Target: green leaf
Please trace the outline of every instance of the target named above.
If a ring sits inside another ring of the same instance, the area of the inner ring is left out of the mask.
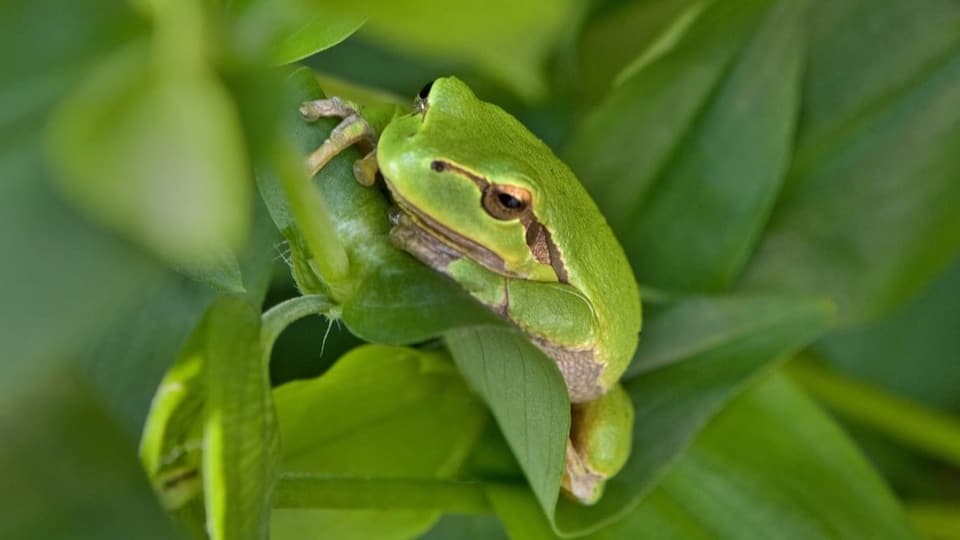
[[[207,526],[212,539],[266,538],[272,504],[272,496],[280,459],[278,436],[267,365],[268,353],[261,348],[260,311],[241,299],[223,298],[213,307],[206,321],[206,357],[205,376],[208,394],[203,431],[203,477],[208,519]]]
[[[818,0],[812,3],[808,19],[808,66],[805,83],[803,120],[798,134],[799,146],[805,146],[847,125],[885,103],[887,99],[900,90],[915,84],[918,76],[955,54],[958,44],[957,27],[960,23],[960,6],[950,0],[925,0],[909,3],[893,1],[850,0],[842,2]]]
[[[648,192],[642,207],[634,207],[634,219],[622,230],[621,238],[629,239],[627,251],[639,280],[667,290],[717,292],[727,289],[741,271],[763,229],[780,188],[791,154],[795,119],[797,115],[802,68],[802,26],[806,0],[779,0],[768,13],[760,28],[703,105]],[[644,69],[633,76],[646,77]],[[693,29],[684,37],[694,39]]]
[[[957,390],[960,386],[960,362],[956,361],[960,345],[960,335],[957,331],[956,321],[960,321],[960,258],[942,276],[920,295],[895,312],[877,322],[830,335],[818,343],[817,350],[836,368],[859,379],[890,389],[896,393],[931,406],[946,409],[956,408]]]
[[[447,514],[441,518],[429,532],[422,536],[418,540],[507,540],[508,538],[496,516],[483,516]],[[539,512],[539,507],[535,507]]]
[[[309,15],[304,17],[294,28],[286,29],[280,39],[275,45],[272,52],[273,60],[278,64],[292,63],[334,46],[346,39],[360,28],[364,23],[366,19],[355,14],[345,14],[333,9],[328,5],[320,3],[315,3],[308,8]]]
[[[278,440],[265,354],[261,347],[260,311],[239,297],[222,297],[213,304],[157,390],[141,443],[141,457],[156,489],[169,508],[176,511],[190,528],[208,531],[211,538],[262,538],[266,536],[279,460]],[[188,506],[199,494],[202,485],[205,512],[200,513]]]
[[[136,449],[127,435],[98,404],[94,395],[74,376],[61,372],[38,383],[29,384],[23,398],[4,406],[0,419],[0,462],[2,497],[0,508],[0,537],[12,539],[40,538],[52,540],[98,540],[106,538],[170,539],[181,537],[163,513],[136,459]]]
[[[842,431],[825,414],[781,375],[766,378],[739,397],[702,432],[692,447],[680,455],[657,488],[622,519],[587,536],[591,540],[656,537],[668,539],[811,538],[915,538],[896,499]],[[546,522],[529,494],[513,493],[513,504],[496,507],[511,539],[557,538],[545,533]]]
[[[499,319],[467,293],[460,285],[440,274],[404,253],[398,253],[397,257],[389,259],[392,266],[382,266],[361,285],[344,305],[343,316],[345,322],[352,332],[369,341],[396,344],[415,343],[439,336],[448,329],[478,324],[502,324]]]
[[[624,377],[628,379],[725,346],[738,341],[792,324],[811,312],[830,312],[828,306],[809,298],[787,295],[743,295],[687,297],[657,309],[646,309],[643,334],[633,360]]]
[[[955,3],[925,2],[908,8],[893,2],[855,2],[860,6],[835,10],[822,8],[813,41],[837,44],[828,51],[816,49],[807,78],[816,91],[804,107],[817,121],[804,132],[782,196],[769,228],[744,280],[744,287],[829,295],[840,307],[839,323],[849,325],[874,318],[895,308],[944,269],[960,248],[960,182],[960,157],[955,150],[960,142],[960,110],[955,105],[960,99],[960,42],[954,32],[960,9]],[[856,69],[847,69],[880,50],[895,51],[893,62],[870,62]],[[931,23],[917,40],[906,39],[904,32],[914,24]],[[870,81],[883,85],[871,89]],[[898,50],[891,43],[905,44]]]
[[[633,438],[633,450],[627,463],[619,474],[608,481],[603,498],[594,507],[582,507],[562,500],[557,512],[557,529],[568,534],[582,533],[610,523],[629,512],[660,480],[669,466],[716,414],[751,380],[778,360],[797,351],[820,335],[828,327],[833,307],[827,302],[808,299],[747,299],[742,300],[724,299],[712,303],[702,299],[682,303],[662,315],[671,325],[665,326],[655,319],[647,328],[644,340],[655,342],[677,343],[683,340],[675,335],[688,327],[678,315],[686,314],[690,321],[688,338],[693,344],[710,336],[710,346],[678,351],[684,357],[639,373],[625,380],[624,385],[632,399],[636,410]],[[725,317],[711,318],[717,313],[728,312],[735,315],[746,306],[757,306],[751,322],[741,315],[742,322],[731,330]],[[718,323],[712,331],[702,321],[711,319]],[[691,308],[701,305],[700,314]]]
[[[205,531],[205,517],[202,508],[202,478],[204,411],[208,397],[205,374],[205,321],[196,328],[173,365],[169,368],[158,386],[147,417],[140,442],[140,457],[144,468],[165,508],[169,511],[188,529],[196,532]]]
[[[214,254],[241,244],[247,234],[251,196],[241,130],[230,97],[211,73],[167,62],[154,65],[156,51],[141,41],[121,49],[96,66],[77,90],[63,103],[51,126],[51,145],[60,174],[59,185],[65,195],[93,220],[107,225],[143,245],[179,267],[206,267],[217,264]]]
[[[915,538],[895,498],[841,430],[803,394],[781,376],[769,377],[736,400],[705,430],[690,449],[682,455],[658,487],[635,511],[622,521],[589,537],[596,540],[641,537],[653,529],[663,538]]]
[[[387,48],[435,59],[465,60],[512,88],[516,92],[528,99],[543,98],[546,92],[544,76],[547,57],[556,44],[565,37],[565,26],[572,26],[582,13],[582,6],[570,0],[534,0],[518,3],[507,0],[494,0],[482,3],[459,3],[454,10],[448,3],[438,0],[413,0],[401,3],[372,0],[339,0],[329,3],[344,11],[370,17],[360,35]]]
[[[639,57],[654,43],[660,42],[664,31],[696,9],[704,7],[709,2],[702,0],[653,0],[644,2],[622,2],[594,16],[586,26],[578,44],[578,66],[580,74],[577,81],[582,88],[585,103],[595,103],[602,99],[610,89],[617,74],[631,61]]]
[[[544,519],[541,509],[536,498],[531,496],[531,492],[523,486],[492,486],[486,490],[495,512],[500,519],[503,527],[511,540],[549,540],[557,538],[548,520]]]
[[[517,459],[544,512],[552,517],[558,497],[570,424],[570,406],[565,384],[555,363],[531,343],[528,338],[511,329],[490,326],[457,329],[447,333],[445,341],[464,377],[488,404],[506,440]]]
[[[566,152],[569,164],[591,193],[613,228],[623,240],[640,208],[676,149],[681,145],[740,52],[772,4],[772,0],[750,0],[741,2],[712,2],[696,19],[676,45],[624,81],[596,108],[577,130]],[[630,241],[623,246],[635,263],[638,246]]]
[[[433,509],[380,511],[376,506],[378,485],[383,481],[385,490],[411,490],[411,498],[419,487],[409,479],[449,478],[458,471],[488,418],[480,402],[469,392],[451,363],[439,353],[370,344],[351,351],[319,378],[289,383],[274,390],[283,444],[283,470],[294,473],[280,502],[285,508],[274,511],[272,538],[302,538],[306,535],[343,538],[395,538],[423,532],[437,517]],[[364,489],[370,492],[366,500],[372,508],[365,510],[342,510],[342,501],[363,500]],[[292,491],[291,481],[314,486],[308,491]],[[390,487],[390,479],[401,479],[402,486]],[[341,501],[334,511],[326,501]]]
[[[218,295],[217,291],[169,271],[157,286],[145,292],[138,309],[116,324],[80,357],[79,366],[97,391],[99,398],[135,440],[140,437],[153,395],[165,372],[183,348],[185,343]],[[262,208],[260,209],[250,241],[239,262],[249,288],[243,296],[254,305],[260,305],[265,294],[275,257],[273,248],[276,232]]]
[[[868,427],[892,437],[901,445],[909,446],[954,466],[960,465],[960,420],[947,413],[929,408],[886,392],[879,388],[833,372],[829,367],[817,366],[816,357],[810,357],[794,362],[788,366],[789,373],[797,381],[814,397],[827,405],[841,417],[853,423]]]
[[[193,280],[210,285],[226,293],[243,294],[245,290],[238,260],[232,251],[221,247],[213,249],[202,261],[177,269],[182,273]]]
[[[353,161],[361,157],[358,150],[350,148],[334,158],[318,175],[312,184],[302,184],[291,197],[300,197],[299,208],[293,209],[276,173],[267,168],[257,170],[258,185],[275,222],[288,239],[292,253],[292,265],[302,291],[312,292],[302,277],[313,271],[298,270],[315,261],[321,270],[323,260],[332,267],[319,273],[323,276],[341,276],[343,280],[327,277],[326,282],[334,281],[334,299],[344,302],[342,315],[344,322],[353,333],[369,341],[396,344],[408,344],[439,336],[445,330],[458,326],[497,321],[494,317],[456,284],[393,246],[389,240],[388,199],[378,190],[365,187],[357,182],[352,170]],[[336,123],[332,118],[308,125],[299,115],[298,106],[303,101],[323,96],[310,70],[302,69],[293,73],[288,80],[289,92],[284,120],[285,129],[295,141],[298,151],[305,155],[320,146]],[[301,238],[308,247],[306,251],[297,245]],[[312,251],[313,261],[301,260]],[[349,274],[340,266],[349,262]],[[305,202],[312,197],[315,203]]]

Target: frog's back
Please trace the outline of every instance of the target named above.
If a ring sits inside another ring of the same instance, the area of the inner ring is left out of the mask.
[[[482,155],[486,173],[495,178],[519,172],[536,186],[540,200],[533,205],[537,221],[548,229],[560,254],[565,275],[561,280],[578,289],[591,301],[597,319],[598,331],[595,361],[607,363],[599,381],[606,388],[612,386],[629,364],[637,344],[641,323],[640,299],[634,276],[623,250],[599,209],[569,167],[558,158],[549,147],[514,117],[496,105],[478,100],[464,83],[452,79],[461,95],[449,104],[438,104],[444,112],[433,119],[451,139],[469,140],[470,156]],[[436,149],[447,152],[455,161],[457,144]]]
[[[498,119],[498,125],[507,127],[489,135],[489,156],[504,156],[501,166],[503,171],[520,170],[536,185],[545,204],[534,204],[537,220],[549,230],[560,253],[567,283],[581,291],[591,302],[598,321],[598,338],[595,361],[607,363],[601,377],[601,385],[607,389],[616,382],[631,360],[638,341],[642,318],[639,293],[632,270],[622,248],[598,207],[569,167],[558,158],[550,148],[517,120],[492,104],[484,104],[493,109],[488,113],[502,115],[510,119]],[[500,160],[493,157],[489,162],[496,165]]]
[[[566,267],[568,283],[581,291],[591,300],[598,321],[598,343],[596,360],[607,364],[601,377],[602,384],[606,389],[613,385],[628,365],[637,346],[642,319],[639,293],[633,273],[621,246],[595,203],[567,166],[557,159],[558,165],[552,177],[558,179],[558,204],[549,209],[543,219],[549,222]]]

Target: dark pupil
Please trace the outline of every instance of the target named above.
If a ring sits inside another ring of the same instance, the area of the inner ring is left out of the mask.
[[[434,84],[434,81],[430,81],[432,82],[427,83],[420,91],[418,95],[421,99],[427,99],[428,96],[433,84]]]
[[[522,206],[522,202],[517,198],[510,195],[506,193],[499,193],[498,198],[499,202],[505,207],[511,209],[517,209]]]

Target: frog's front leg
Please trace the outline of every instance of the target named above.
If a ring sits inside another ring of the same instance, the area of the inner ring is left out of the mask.
[[[358,112],[358,106],[335,97],[326,99],[308,101],[301,104],[300,113],[306,121],[314,121],[324,117],[339,117],[343,120],[333,129],[324,143],[307,157],[306,163],[311,176],[316,174],[334,157],[346,148],[358,143],[364,143],[369,149],[365,157],[354,163],[354,174],[360,184],[370,187],[374,184],[378,168],[376,158],[376,145],[377,135],[366,119]]]

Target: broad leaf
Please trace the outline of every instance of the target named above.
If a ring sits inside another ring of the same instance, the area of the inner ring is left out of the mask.
[[[207,285],[192,282],[179,275],[168,273],[158,287],[151,289],[140,305],[89,349],[80,360],[81,369],[98,391],[100,399],[135,440],[140,437],[150,404],[159,382],[217,296],[217,291]],[[240,262],[247,287],[244,297],[254,305],[260,304],[266,291],[270,272],[273,267],[275,232],[262,208],[257,217],[253,234]]]
[[[691,21],[709,1],[705,0],[655,0],[643,2],[620,2],[591,16],[583,31],[578,44],[578,67],[580,71],[577,83],[581,87],[586,103],[595,103],[604,97],[610,89],[617,74],[630,62],[636,59],[654,43],[659,42],[664,33],[687,19]]]
[[[850,441],[825,414],[783,377],[774,375],[741,396],[708,427],[689,450],[683,454],[653,493],[626,519],[589,537],[599,539],[641,537],[654,529],[660,538],[901,538],[916,538],[892,494]]]
[[[361,34],[364,38],[407,53],[431,58],[467,60],[488,74],[511,86],[513,90],[527,98],[541,98],[545,96],[544,71],[548,53],[564,36],[564,25],[573,25],[583,8],[570,0],[533,0],[522,3],[498,0],[481,3],[459,3],[453,10],[448,3],[436,0],[414,0],[400,3],[371,0],[339,0],[331,4],[344,11],[370,17]]]
[[[141,455],[155,488],[170,510],[176,511],[189,528],[208,531],[212,539],[266,537],[279,458],[277,431],[265,356],[262,349],[259,310],[240,298],[224,297],[214,303],[161,383],[151,408],[141,445]],[[195,509],[202,483],[203,512]]]
[[[280,502],[284,508],[274,511],[272,538],[334,537],[341,538],[400,538],[425,530],[436,518],[435,510],[343,510],[344,502],[356,497],[363,501],[363,489],[370,491],[367,504],[376,505],[378,480],[388,484],[391,479],[444,478],[455,475],[488,418],[480,402],[470,394],[451,363],[438,353],[384,346],[363,346],[347,354],[319,378],[286,384],[274,390],[283,444],[283,469],[293,474],[292,481],[318,479],[304,504],[297,504],[297,495],[289,490]],[[416,482],[406,487],[410,497],[416,497]],[[327,507],[322,500],[341,502]]]
[[[483,397],[493,414],[540,504],[546,514],[552,516],[558,496],[570,423],[570,408],[566,387],[555,363],[531,343],[527,337],[512,329],[491,326],[466,328],[448,332],[445,341],[463,375],[473,388]]]
[[[109,226],[140,243],[177,266],[207,268],[216,264],[216,254],[240,245],[248,232],[251,193],[240,125],[229,96],[211,73],[176,64],[183,72],[172,72],[150,55],[161,55],[142,41],[125,47],[104,60],[62,105],[52,125],[51,139],[63,193],[92,219]]]
[[[642,205],[676,148],[681,144],[740,51],[753,34],[773,1],[767,0],[749,0],[740,2],[713,2],[700,14],[673,48],[626,78],[587,118],[577,131],[566,153],[570,165],[591,193],[613,228],[625,242],[636,212]],[[639,254],[637,246],[627,241],[624,248],[634,261]]]
[[[499,324],[497,317],[472,298],[455,282],[441,275],[405,254],[398,254],[391,267],[383,266],[356,290],[354,296],[344,305],[343,318],[350,330],[369,341],[397,344],[415,343],[438,336],[448,329],[482,323]]]
[[[507,540],[507,536],[497,517],[488,515],[482,516],[447,514],[440,519],[430,531],[419,538],[421,540]]]
[[[934,1],[907,7],[896,2],[851,2],[860,6],[851,11],[822,8],[814,42],[838,44],[827,51],[816,49],[807,78],[817,90],[803,108],[816,120],[802,140],[769,229],[742,284],[746,287],[829,295],[840,305],[839,323],[847,325],[877,317],[900,304],[944,268],[960,249],[960,155],[956,151],[960,136],[960,46],[955,33],[960,6]],[[919,39],[902,41],[904,49],[891,49],[891,40],[905,40],[905,28],[922,21],[931,24]],[[867,63],[852,72],[848,67],[860,64],[864,56],[895,50],[894,63]],[[881,88],[869,88],[866,79],[882,83]],[[821,85],[838,85],[829,94]]]
[[[811,3],[808,20],[808,65],[804,86],[804,109],[798,137],[800,146],[805,146],[870,113],[871,109],[888,104],[889,97],[898,90],[916,83],[933,67],[955,53],[958,45],[957,27],[960,23],[960,6],[950,0],[924,0],[906,3],[895,0],[847,0],[843,2],[816,0]]]
[[[782,376],[776,374],[761,381],[732,403],[678,458],[657,488],[619,521],[584,537],[593,540],[616,540],[651,536],[668,539],[811,538],[884,538],[911,539],[915,537],[897,501],[848,438],[819,408]],[[530,493],[513,492],[496,509],[512,540],[551,539],[546,522]]]
[[[818,337],[828,326],[832,313],[832,305],[819,300],[780,299],[777,318],[770,318],[771,305],[775,300],[746,299],[741,303],[760,307],[753,314],[754,320],[730,333],[723,318],[716,328],[728,334],[707,348],[691,350],[684,358],[626,379],[624,385],[631,396],[636,410],[633,438],[633,451],[623,470],[608,482],[604,497],[594,507],[582,507],[562,501],[557,513],[557,527],[563,533],[576,533],[595,529],[626,514],[655,486],[669,466],[716,414],[749,382],[779,359],[795,352]],[[674,325],[665,327],[654,322],[646,339],[656,342],[662,339],[669,342],[678,330]],[[691,322],[690,340],[696,341],[704,328],[692,311],[688,311]],[[702,304],[713,308],[714,312],[724,308],[736,313],[738,307],[733,300],[720,300],[714,307],[701,300]],[[685,328],[684,323],[673,316],[676,327]],[[651,332],[660,330],[665,338]]]
[[[816,349],[835,367],[862,380],[888,388],[905,397],[944,409],[955,409],[957,405],[957,390],[960,386],[960,362],[956,362],[960,344],[960,334],[957,330],[957,323],[960,319],[960,258],[948,270],[922,294],[889,316],[874,323],[834,334],[820,341]]]
[[[649,189],[642,206],[634,206],[632,220],[619,230],[637,277],[643,283],[670,290],[717,292],[727,289],[741,271],[763,229],[780,188],[791,155],[802,70],[802,23],[807,0],[779,0],[768,13],[759,29],[702,106],[679,144],[674,146],[664,168]],[[696,40],[698,28],[693,28],[681,39]],[[631,77],[645,78],[648,70],[642,69]]]
[[[273,60],[279,64],[291,63],[332,47],[346,39],[360,28],[366,20],[356,14],[345,14],[322,3],[317,2],[312,5],[303,9],[304,13],[299,14],[302,18],[294,27],[285,29],[283,34],[273,48],[272,54]]]
[[[262,349],[259,310],[239,299],[225,298],[216,303],[205,322],[206,360],[204,376],[208,394],[204,413],[203,440],[203,475],[208,527],[212,539],[266,538],[272,504],[272,496],[280,459],[277,430],[267,365],[267,353]]]
[[[749,337],[763,334],[803,320],[809,313],[829,311],[827,306],[807,298],[788,295],[755,295],[746,295],[686,297],[655,310],[651,309],[646,310],[643,334],[633,360],[624,377],[629,378],[723,347]]]

